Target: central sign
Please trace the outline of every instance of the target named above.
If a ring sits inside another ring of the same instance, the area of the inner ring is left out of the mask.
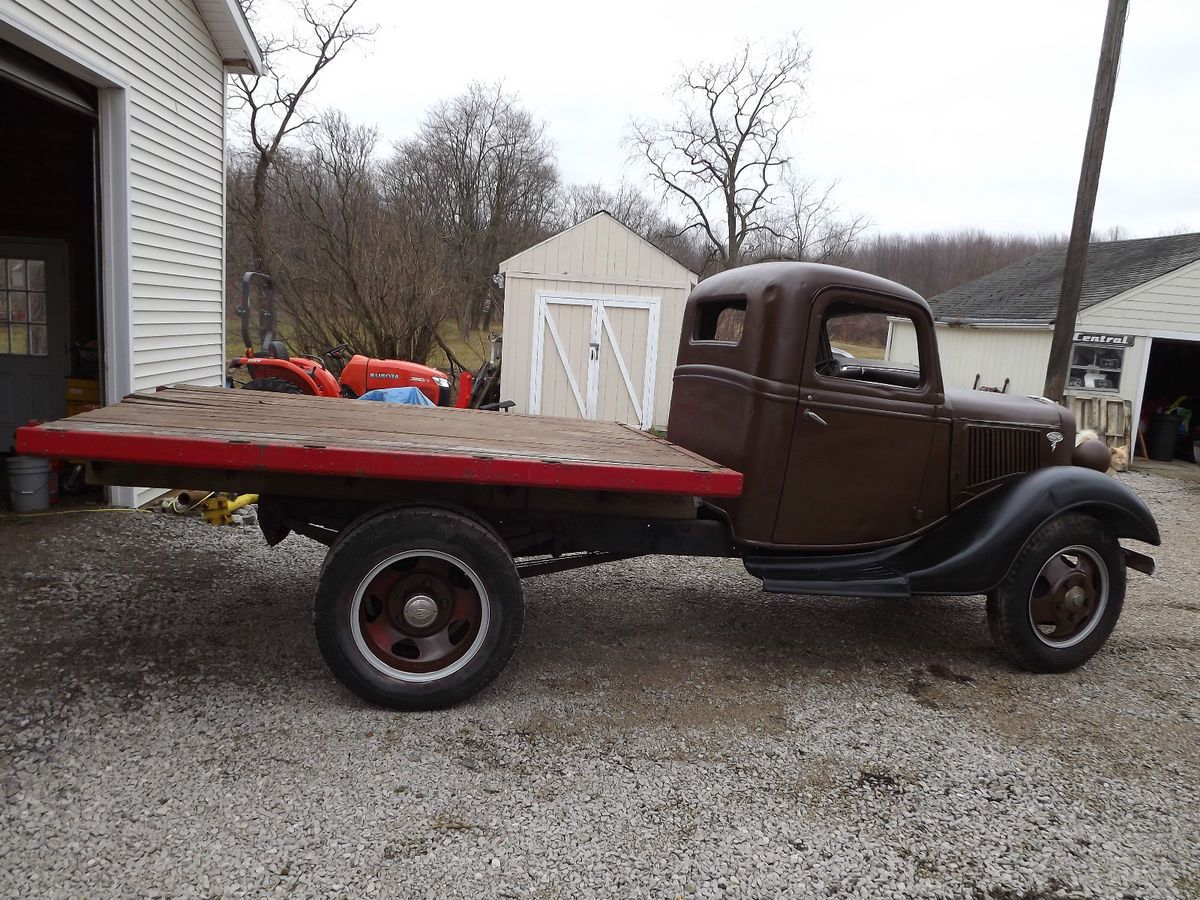
[[[1134,336],[1129,335],[1075,332],[1073,338],[1074,343],[1081,344],[1094,344],[1116,346],[1134,346]]]

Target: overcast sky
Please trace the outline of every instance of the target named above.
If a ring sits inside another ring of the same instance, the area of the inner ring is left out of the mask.
[[[380,25],[373,42],[348,52],[323,75],[313,103],[341,108],[354,121],[378,126],[387,141],[410,136],[427,106],[460,93],[471,80],[500,81],[547,124],[564,180],[574,182],[640,180],[644,174],[628,161],[622,142],[630,117],[653,118],[669,111],[669,88],[682,62],[731,57],[741,40],[769,41],[796,29],[813,49],[805,118],[789,138],[801,174],[840,181],[836,196],[842,207],[871,217],[879,231],[945,230],[969,225],[991,230],[1064,233],[1069,229],[1105,9],[1104,0],[807,0],[536,2],[407,2],[360,0],[356,20]],[[1132,0],[1095,221],[1097,230],[1120,224],[1133,237],[1200,228],[1200,3],[1195,0]],[[261,30],[286,29],[286,17],[268,11]]]

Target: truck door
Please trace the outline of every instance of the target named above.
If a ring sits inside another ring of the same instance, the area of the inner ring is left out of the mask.
[[[773,534],[775,543],[806,547],[848,547],[896,540],[919,530],[930,520],[922,502],[938,406],[944,401],[929,313],[902,299],[830,290],[819,294],[813,305],[801,372],[797,411],[784,485]],[[920,347],[920,366],[903,366],[884,360],[890,320],[913,320]]]

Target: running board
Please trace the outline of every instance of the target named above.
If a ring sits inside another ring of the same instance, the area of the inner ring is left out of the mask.
[[[864,564],[860,559],[857,565],[846,565],[847,561],[827,558],[748,556],[743,559],[748,573],[762,580],[764,590],[771,593],[904,599],[911,596],[908,578],[894,569],[880,565]]]

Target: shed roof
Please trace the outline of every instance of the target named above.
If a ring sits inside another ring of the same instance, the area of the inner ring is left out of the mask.
[[[1067,248],[1061,247],[1034,254],[1013,264],[931,298],[929,302],[937,321],[973,320],[1004,322],[1052,322],[1056,315]],[[1080,307],[1084,310],[1200,259],[1200,233],[1089,244]]]
[[[533,252],[541,248],[548,249],[554,244],[567,242],[573,234],[601,229],[610,226],[627,235],[634,245],[642,247],[648,252],[662,258],[658,267],[664,272],[664,277],[655,280],[676,283],[696,283],[699,277],[667,253],[626,225],[606,210],[600,210],[587,218],[500,262],[498,268],[501,273],[523,271],[522,267],[534,264],[539,255]],[[600,272],[571,273],[560,261],[557,274],[583,274],[589,277],[600,277]],[[606,278],[612,277],[615,273],[610,271],[603,273]],[[610,269],[614,261],[610,260],[604,268]],[[545,256],[554,256],[552,251]]]

